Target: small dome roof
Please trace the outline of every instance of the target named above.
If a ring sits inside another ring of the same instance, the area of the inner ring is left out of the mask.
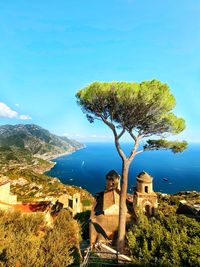
[[[110,180],[119,179],[120,179],[120,175],[114,170],[112,170],[108,172],[106,176],[106,179]]]
[[[143,171],[140,173],[139,174],[137,177],[137,181],[138,180],[142,182],[152,182],[152,178],[153,179],[147,172]]]

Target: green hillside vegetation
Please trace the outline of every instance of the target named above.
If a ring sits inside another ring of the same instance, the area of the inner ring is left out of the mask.
[[[57,198],[61,195],[66,194],[72,195],[78,192],[81,194],[81,200],[84,206],[90,206],[93,199],[91,195],[86,191],[78,187],[74,186],[65,185],[60,182],[59,179],[46,176],[43,173],[53,167],[54,163],[48,160],[63,153],[74,151],[83,147],[83,145],[76,141],[64,137],[60,137],[52,134],[48,131],[36,125],[32,124],[23,125],[19,125],[8,125],[0,126],[0,176],[4,176],[11,180],[11,193],[18,195],[18,200],[26,202],[35,201],[49,197]]]
[[[16,184],[11,185],[11,189],[12,193],[18,195],[18,200],[26,202],[33,201],[46,197],[51,196],[57,198],[61,195],[66,194],[72,195],[76,193],[80,193],[83,206],[88,206],[92,204],[93,198],[91,194],[85,190],[81,188],[76,186],[66,185],[62,184],[59,179],[50,177],[42,174],[39,174],[31,170],[27,169],[21,169],[23,170],[15,169],[7,171],[6,176],[10,179],[16,181]]]
[[[146,216],[141,213],[139,217],[137,225],[133,225],[127,234],[129,247],[132,257],[134,263],[140,264],[146,266],[188,266],[200,266],[200,224],[196,219],[181,215],[175,214],[178,206],[179,200],[187,199],[191,203],[197,203],[200,199],[200,193],[192,193],[188,194],[180,193],[172,196],[168,195],[163,197],[160,194],[159,201],[159,210],[156,216],[148,219]]]
[[[35,214],[25,215],[18,212],[11,213],[0,211],[0,267],[15,266],[43,267],[45,266],[51,267],[55,266],[64,267],[73,264],[77,264],[80,262],[79,243],[80,240],[79,227],[77,223],[66,210],[62,210],[56,219],[55,219],[53,228],[49,228],[45,226],[44,218],[42,214]]]
[[[76,141],[68,139],[69,138],[59,136],[52,134],[48,131],[37,125],[31,124],[22,125],[21,123],[17,125],[6,125],[0,126],[0,137],[1,157],[4,152],[7,156],[3,159],[13,160],[18,162],[21,153],[25,153],[25,158],[27,161],[27,163],[30,163],[31,157],[29,156],[34,156],[38,158],[46,159],[50,159],[64,153],[76,151],[74,150],[84,147],[83,145]]]
[[[28,150],[10,146],[6,145],[8,146],[1,146],[0,149],[0,174],[14,168],[27,168],[35,171],[41,173],[48,169],[50,169],[53,165],[53,163],[46,160],[44,160],[40,158],[34,157]]]

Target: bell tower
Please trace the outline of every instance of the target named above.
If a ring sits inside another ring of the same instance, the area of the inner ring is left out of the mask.
[[[157,209],[158,205],[157,196],[155,192],[153,190],[153,186],[152,181],[153,183],[153,178],[147,173],[144,171],[143,171],[137,176],[136,181],[136,189],[133,196],[133,207],[137,215],[137,213],[138,209],[142,209],[146,215],[154,215]]]
[[[120,191],[120,175],[114,170],[112,170],[108,172],[106,176],[106,191],[112,190],[115,189],[119,189]]]

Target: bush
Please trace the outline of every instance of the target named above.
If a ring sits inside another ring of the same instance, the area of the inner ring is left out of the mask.
[[[81,226],[81,230],[82,238],[85,240],[89,239],[89,227],[90,215],[90,211],[86,211],[76,214],[75,219],[78,220],[78,221]]]
[[[141,214],[137,225],[133,225],[132,229],[128,233],[128,242],[131,253],[132,254],[133,262],[138,262],[142,264],[154,264],[157,266],[200,266],[200,226],[198,222],[194,219],[188,218],[184,216],[180,215],[170,215],[169,214],[167,218],[161,211],[156,218],[149,219],[145,216]]]
[[[45,227],[43,214],[36,213],[28,215],[22,214],[19,212],[6,212],[0,211],[0,266],[3,267],[13,266],[28,267],[42,267],[46,266],[51,267],[57,267],[67,266],[74,262],[78,263],[80,262],[79,243],[79,228],[76,222],[66,210],[62,210],[55,220],[54,227],[51,229]]]
[[[76,221],[72,219],[71,215],[64,209],[60,211],[60,212],[55,222],[54,228],[49,230],[44,238],[42,242],[40,256],[38,262],[38,264],[44,263],[42,266],[54,267],[64,267],[69,265],[76,261],[80,262],[80,255],[78,250],[79,246],[79,238],[80,238],[78,225]],[[37,265],[40,266],[42,265]]]

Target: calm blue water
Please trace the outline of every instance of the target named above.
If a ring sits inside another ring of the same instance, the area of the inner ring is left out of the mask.
[[[200,191],[200,144],[191,144],[185,152],[176,154],[169,151],[161,151],[145,152],[138,155],[132,163],[129,174],[129,191],[135,184],[135,178],[137,174],[143,170],[147,171],[154,179],[154,191],[158,191],[168,193],[173,193],[186,190],[193,190]],[[94,193],[105,190],[105,176],[111,169],[115,169],[120,175],[121,171],[121,160],[119,157],[113,144],[92,143],[88,143],[86,148],[78,151],[72,154],[60,157],[53,161],[57,163],[47,174],[54,177],[58,177],[63,183],[80,186],[88,190],[89,192]],[[130,144],[124,144],[123,147],[126,152],[128,152],[130,148]],[[168,181],[162,179],[167,177]]]

